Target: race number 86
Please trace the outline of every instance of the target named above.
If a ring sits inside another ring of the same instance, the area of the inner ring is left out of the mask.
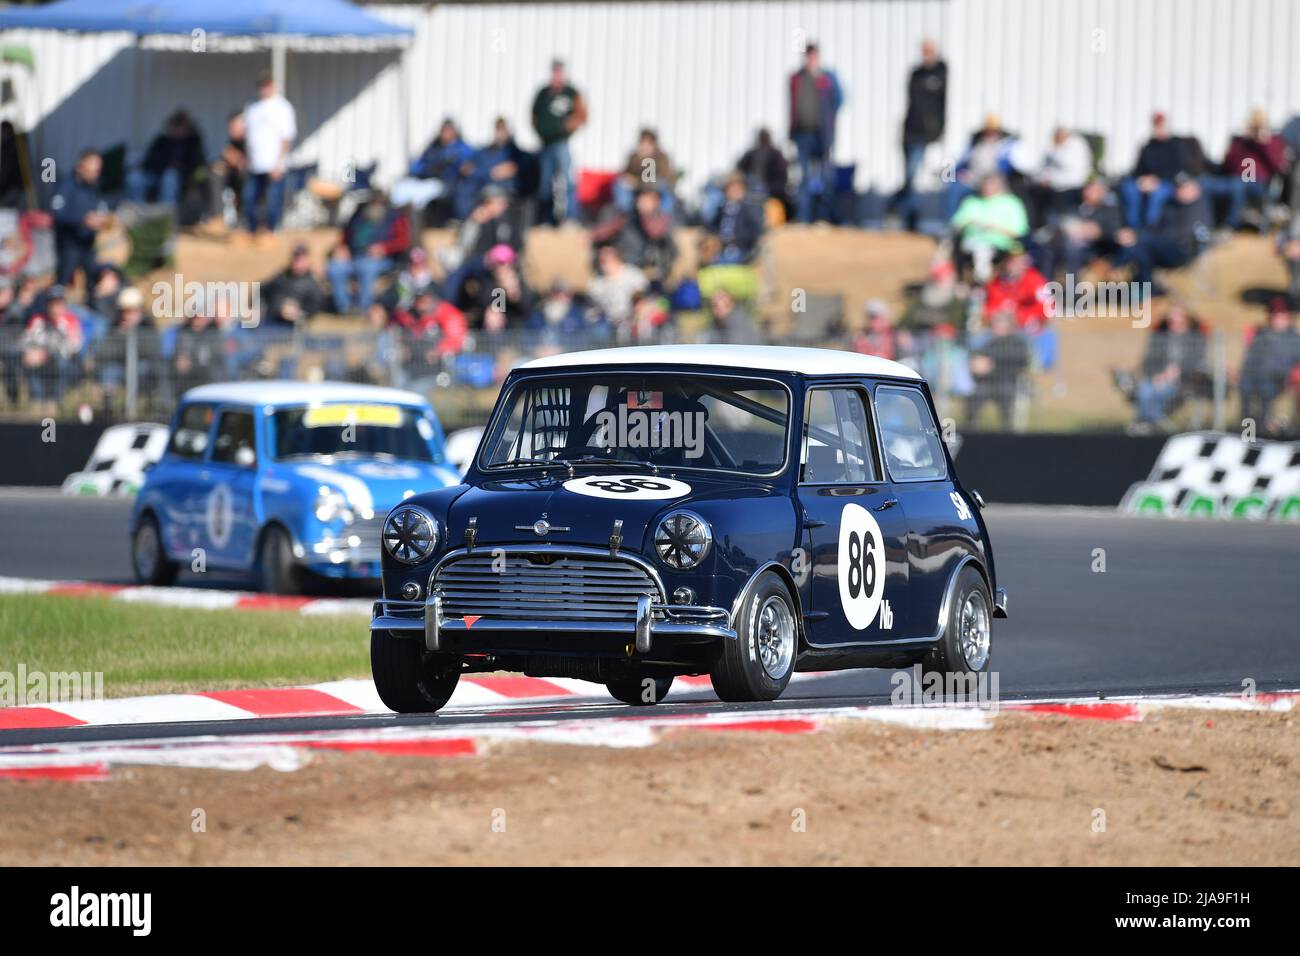
[[[880,609],[884,590],[884,564],[885,560],[882,531],[870,512],[857,504],[846,504],[842,510],[840,524],[837,573],[840,599],[846,619],[854,629],[863,630],[871,625]]]

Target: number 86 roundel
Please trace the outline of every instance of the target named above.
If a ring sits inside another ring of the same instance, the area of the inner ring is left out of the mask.
[[[840,599],[847,621],[855,630],[867,629],[875,619],[882,603],[886,570],[883,538],[879,525],[869,511],[857,504],[846,504],[841,515],[838,548],[838,580]]]

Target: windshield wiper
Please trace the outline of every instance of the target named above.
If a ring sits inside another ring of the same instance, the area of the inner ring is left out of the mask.
[[[547,467],[551,466],[562,467],[568,470],[570,477],[573,477],[573,463],[563,458],[548,459],[530,458],[514,458],[507,461],[495,464],[489,467],[532,466]]]
[[[627,466],[638,468],[649,468],[656,477],[659,473],[659,466],[652,462],[646,461],[621,459],[608,456],[592,455],[584,455],[576,460],[575,464],[596,463]]]

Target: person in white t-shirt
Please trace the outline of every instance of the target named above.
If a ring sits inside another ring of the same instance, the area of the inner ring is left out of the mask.
[[[291,104],[278,93],[270,73],[263,72],[257,80],[258,99],[247,106],[244,112],[248,169],[244,187],[244,208],[250,233],[256,233],[259,226],[259,206],[265,205],[264,218],[265,226],[271,233],[277,229],[283,205],[288,158],[297,134],[295,113]]]

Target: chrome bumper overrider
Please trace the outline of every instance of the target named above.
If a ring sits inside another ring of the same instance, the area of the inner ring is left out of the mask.
[[[1006,589],[1000,587],[995,590],[994,597],[994,618],[1008,618],[1008,594]]]
[[[371,630],[423,633],[427,649],[441,649],[443,635],[448,633],[497,632],[578,634],[624,634],[633,639],[637,653],[649,653],[655,637],[681,636],[736,639],[736,633],[730,624],[730,613],[722,608],[693,605],[673,605],[653,603],[647,595],[638,599],[636,621],[612,620],[548,621],[481,618],[467,624],[465,618],[449,618],[443,615],[441,598],[435,594],[426,601],[414,601],[382,599],[375,602],[372,611]]]

